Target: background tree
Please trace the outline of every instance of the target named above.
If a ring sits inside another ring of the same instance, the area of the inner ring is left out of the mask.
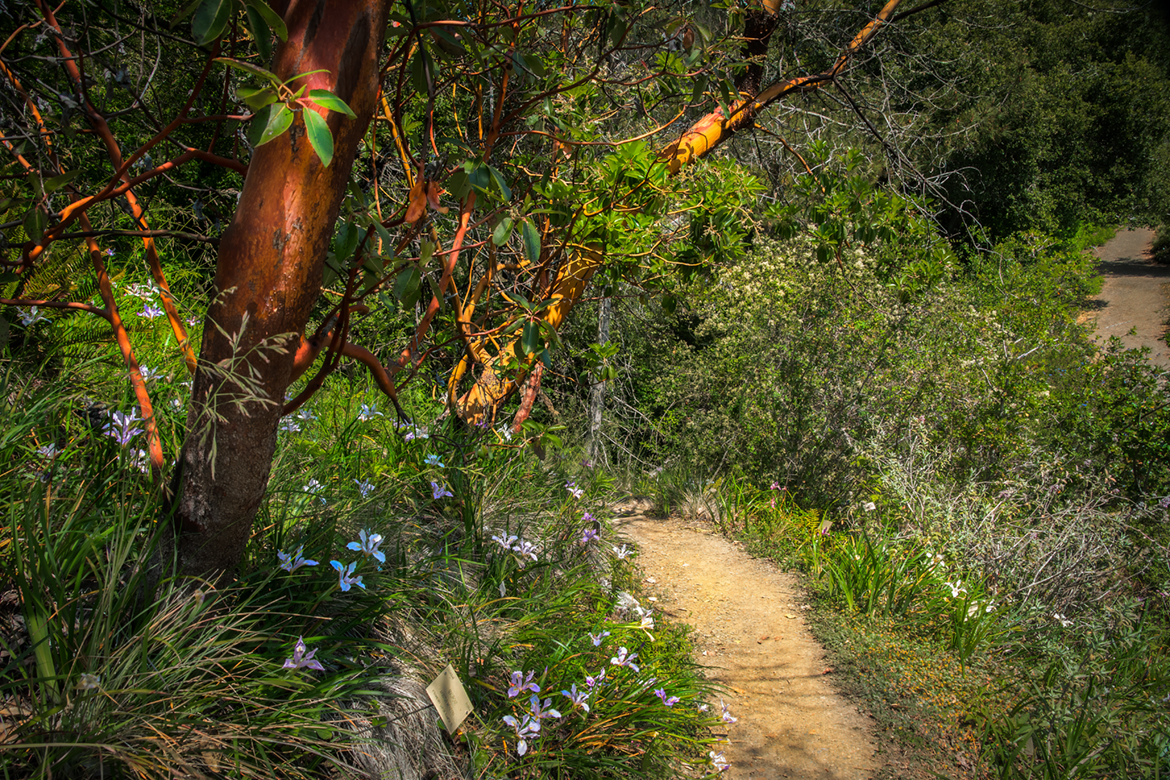
[[[2,130],[11,158],[6,207],[9,240],[7,305],[98,314],[113,331],[144,421],[151,463],[161,484],[168,460],[134,350],[117,276],[133,269],[107,253],[135,238],[178,347],[195,377],[175,502],[180,569],[200,573],[234,568],[266,482],[280,418],[306,401],[346,356],[366,365],[393,402],[428,360],[443,374],[449,406],[471,424],[494,424],[504,402],[521,386],[515,429],[528,417],[562,322],[590,289],[613,290],[618,280],[651,294],[669,288],[675,268],[694,274],[740,256],[761,224],[810,234],[819,262],[840,262],[843,249],[882,241],[880,233],[848,226],[841,202],[792,189],[793,173],[812,169],[780,131],[758,132],[738,150],[749,168],[718,160],[679,177],[684,167],[758,124],[764,110],[787,97],[800,97],[777,121],[812,139],[833,132],[868,149],[867,172],[962,207],[964,193],[948,190],[939,173],[962,155],[940,142],[927,154],[903,142],[960,101],[927,111],[912,96],[940,74],[931,57],[943,45],[929,33],[940,3],[901,11],[896,0],[873,12],[830,5],[803,10],[771,3],[723,12],[622,5],[500,9],[370,2],[265,4],[259,0],[200,0],[174,28],[149,9],[28,5],[0,54],[9,121]],[[197,353],[169,278],[212,260],[200,247],[215,247],[215,274]],[[375,350],[356,342],[380,321],[394,327]],[[762,206],[755,199],[764,192],[797,199]],[[877,50],[872,45],[891,24],[899,35]],[[91,281],[76,283],[80,257],[92,267]],[[939,82],[946,96],[961,75]]]

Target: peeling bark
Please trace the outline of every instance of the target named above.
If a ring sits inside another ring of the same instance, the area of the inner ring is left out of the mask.
[[[268,481],[284,394],[293,374],[294,354],[320,289],[323,263],[359,144],[373,115],[378,86],[378,62],[388,11],[388,0],[366,0],[292,2],[282,11],[290,34],[276,51],[272,70],[282,79],[321,69],[305,79],[310,89],[330,89],[351,106],[356,120],[332,111],[325,116],[334,138],[334,156],[329,167],[323,166],[309,144],[300,118],[287,133],[255,150],[236,213],[220,244],[215,285],[217,294],[208,311],[188,422],[188,438],[182,455],[180,488],[173,543],[179,573],[216,577],[230,576],[240,561]]]

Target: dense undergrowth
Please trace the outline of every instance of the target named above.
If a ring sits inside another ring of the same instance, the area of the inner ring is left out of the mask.
[[[150,557],[159,524],[168,522],[166,503],[144,472],[139,426],[128,401],[96,404],[105,366],[77,365],[51,383],[11,361],[0,372],[0,451],[7,466],[0,476],[7,514],[0,536],[0,777],[259,777],[422,776],[428,771],[483,777],[674,777],[685,766],[697,777],[713,769],[709,686],[690,660],[688,636],[680,626],[662,626],[638,603],[630,553],[607,538],[604,504],[613,482],[596,470],[545,465],[523,447],[483,448],[494,431],[459,432],[445,422],[404,424],[382,415],[365,386],[339,387],[284,423],[282,455],[239,577],[228,586],[159,578]],[[442,737],[421,688],[449,663],[465,686],[475,711],[452,737]],[[154,380],[169,434],[181,425],[185,387]]]
[[[1080,252],[1082,243],[1027,234],[954,267],[945,280],[911,300],[879,284],[861,256],[845,275],[803,261],[801,245],[766,245],[691,311],[684,339],[662,330],[648,344],[630,344],[644,359],[658,351],[673,357],[669,372],[661,362],[640,365],[641,382],[628,388],[657,407],[656,428],[636,440],[641,455],[659,463],[656,487],[663,508],[705,513],[760,551],[805,571],[810,589],[830,608],[818,624],[845,677],[900,743],[927,748],[936,771],[968,778],[1166,777],[1170,772],[1170,449],[1170,391],[1166,375],[1114,341],[1099,350],[1077,319],[1080,302],[1093,291],[1092,260]]]
[[[823,258],[815,240],[758,238],[752,253],[711,283],[680,282],[670,309],[629,297],[614,331],[621,349],[588,347],[596,332],[584,306],[549,374],[587,381],[550,381],[527,431],[542,440],[545,458],[501,430],[463,428],[444,418],[421,381],[402,397],[414,422],[399,421],[359,375],[339,373],[309,406],[284,419],[272,481],[238,579],[229,585],[172,581],[151,555],[168,504],[146,475],[141,432],[116,354],[89,347],[82,319],[29,314],[15,330],[0,379],[0,490],[8,500],[0,546],[0,765],[6,776],[170,776],[177,766],[197,776],[324,777],[434,768],[481,777],[669,777],[716,772],[723,762],[710,736],[709,686],[690,660],[686,630],[661,623],[639,604],[629,551],[607,538],[606,506],[623,488],[654,492],[664,510],[703,511],[763,552],[802,569],[824,605],[821,633],[888,731],[943,758],[942,772],[1007,778],[1164,777],[1170,770],[1170,409],[1166,376],[1115,342],[1099,349],[1078,320],[1079,305],[1094,289],[1088,230],[1066,240],[1024,233],[986,252],[955,256],[929,231],[902,237],[892,228],[889,241]],[[119,278],[129,320],[147,345],[141,352],[168,451],[181,446],[189,387],[149,285]],[[464,683],[475,711],[453,736],[440,734],[420,688],[449,664]],[[608,376],[606,422],[591,445],[596,465],[576,455],[589,376]],[[375,334],[396,324],[372,319],[356,325]]]

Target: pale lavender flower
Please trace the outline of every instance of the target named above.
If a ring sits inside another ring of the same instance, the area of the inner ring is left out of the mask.
[[[587,528],[583,530],[582,540],[581,538],[580,543],[582,545],[587,545],[592,542],[597,540],[599,537],[598,531],[592,528]]]
[[[362,498],[367,498],[374,488],[375,487],[373,483],[369,481],[354,479],[356,485]]]
[[[717,771],[721,773],[726,771],[730,767],[730,763],[725,758],[722,752],[709,751],[709,756]]]
[[[619,593],[616,605],[616,609],[620,612],[626,612],[635,611],[641,614],[642,609],[638,601],[629,593],[624,591]]]
[[[295,412],[295,414],[297,419],[304,422],[314,421],[317,419],[314,413],[306,407],[302,407]]]
[[[299,568],[303,566],[314,566],[319,565],[317,561],[309,559],[303,558],[303,545],[290,555],[282,551],[278,551],[277,556],[280,563],[280,568],[290,573],[294,572]]]
[[[493,535],[491,538],[505,550],[510,550],[513,544],[517,541],[518,537],[514,535],[507,535],[505,531],[501,531],[498,535]]]
[[[54,444],[49,444],[47,445],[43,445],[37,448],[37,454],[44,459],[53,459],[59,454],[59,450]]]
[[[521,558],[528,557],[533,561],[537,561],[538,546],[532,542],[521,540],[511,549],[519,554]]]
[[[22,323],[26,328],[30,328],[39,322],[43,321],[47,322],[51,319],[40,313],[38,307],[34,306],[26,310],[20,312],[19,316]]]
[[[404,440],[409,441],[417,439],[427,439],[429,436],[428,429],[424,426],[411,425],[409,430],[404,434]]]
[[[600,646],[605,637],[610,636],[612,632],[603,631],[595,635],[591,633],[589,635],[591,639],[593,646]]]
[[[565,485],[566,488],[571,495],[576,499],[582,498],[584,494],[584,490],[577,487],[574,481],[570,480]]]
[[[301,431],[299,422],[292,418],[284,418],[280,421],[279,430],[287,432],[297,432]]]
[[[124,451],[123,456],[129,466],[144,473],[148,473],[149,469],[149,456],[145,449],[140,448]]]
[[[730,714],[729,709],[729,705],[725,703],[721,698],[722,718],[723,722],[730,724],[736,723],[738,719]]]
[[[112,413],[111,420],[106,423],[102,432],[112,437],[123,447],[133,438],[143,431],[133,424],[142,421],[133,410],[128,413],[116,412]]]
[[[149,300],[156,295],[161,294],[160,289],[151,281],[146,283],[130,284],[125,287],[125,293],[130,296],[137,297],[143,300]]]
[[[960,594],[966,594],[966,589],[962,587],[962,583],[961,580],[957,580],[953,583],[949,582],[944,582],[944,585],[951,590],[953,598],[958,598]]]
[[[782,489],[781,488],[777,481],[773,481],[770,486],[770,489],[774,491]]]
[[[641,618],[640,627],[645,630],[653,629],[656,626],[650,609],[640,613]]]
[[[299,637],[295,646],[293,656],[285,661],[282,668],[291,669],[297,669],[306,668],[318,671],[324,671],[323,665],[312,657],[316,654],[316,649],[308,651],[302,637]]]
[[[553,717],[558,718],[563,717],[558,710],[550,708],[551,703],[551,699],[545,699],[542,706],[540,698],[534,694],[529,699],[531,714],[532,718],[538,721],[545,718]]]
[[[586,684],[591,689],[604,682],[605,675],[605,668],[602,668],[599,673],[595,676],[586,675]]]
[[[623,560],[631,556],[634,552],[626,545],[622,545],[621,547],[613,546],[613,550],[616,556],[619,560]]]
[[[578,691],[576,684],[573,683],[570,690],[562,690],[561,693],[569,699],[575,707],[582,707],[587,714],[590,710],[587,700],[591,694],[584,691]]]
[[[346,566],[335,560],[331,560],[330,563],[339,573],[339,586],[343,592],[348,592],[353,584],[365,589],[365,585],[362,581],[362,575],[353,576],[357,561],[352,562]]]
[[[663,688],[659,688],[654,691],[654,693],[662,702],[665,706],[670,707],[679,702],[680,698],[676,696],[667,696]]]
[[[383,542],[383,538],[381,534],[373,533],[368,535],[366,530],[364,528],[359,532],[360,542],[351,542],[347,544],[347,548],[354,551],[359,551],[368,556],[375,558],[381,563],[385,563],[385,554],[378,549],[379,545]]]
[[[149,304],[145,306],[140,314],[141,317],[149,319],[154,319],[163,316],[164,312],[162,309],[152,304]]]
[[[368,421],[372,419],[376,416],[383,416],[376,406],[371,404],[362,403],[358,416],[358,421]]]
[[[433,500],[439,500],[446,497],[452,497],[453,493],[449,490],[448,490],[446,485],[441,485],[437,482],[431,481]]]
[[[150,368],[142,364],[139,368],[140,374],[144,380],[149,381],[160,379],[165,376],[162,372]]]
[[[1073,621],[1067,618],[1063,614],[1059,613],[1054,613],[1053,618],[1058,622],[1065,628],[1071,627],[1073,625]]]
[[[428,454],[425,459],[425,463],[428,465],[436,466],[439,468],[445,468],[445,465],[437,454]]]
[[[619,649],[617,656],[611,658],[611,664],[619,666],[631,668],[636,672],[640,671],[640,667],[633,662],[638,657],[638,653],[629,653],[626,647],[622,646]]]
[[[525,680],[524,671],[513,671],[511,675],[511,684],[506,695],[511,698],[530,690],[536,693],[540,693],[540,688],[538,684],[533,682],[534,672],[529,671]]]
[[[1158,506],[1163,509],[1170,509],[1170,495],[1168,495],[1159,500]]]
[[[533,719],[529,716],[524,716],[523,721],[518,721],[514,716],[504,716],[502,719],[506,724],[515,730],[517,739],[517,756],[524,756],[528,750],[527,740],[532,738],[539,734],[540,728],[539,721]]]

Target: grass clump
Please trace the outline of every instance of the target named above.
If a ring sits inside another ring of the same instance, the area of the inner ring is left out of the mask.
[[[0,477],[8,508],[0,545],[0,692],[0,766],[5,776],[136,777],[365,777],[390,773],[534,777],[674,777],[686,765],[704,771],[712,717],[699,709],[709,686],[690,661],[686,632],[660,625],[639,605],[630,560],[609,543],[602,499],[612,482],[588,470],[573,475],[520,449],[485,447],[491,432],[459,431],[448,421],[403,425],[379,413],[364,391],[326,393],[304,413],[287,419],[269,493],[238,578],[226,586],[169,578],[151,564],[158,524],[169,522],[165,503],[143,473],[133,426],[110,426],[110,414],[87,415],[88,397],[56,391],[11,365],[4,375],[0,453],[10,466]],[[449,663],[467,687],[475,712],[452,736],[444,736],[422,688]]]

